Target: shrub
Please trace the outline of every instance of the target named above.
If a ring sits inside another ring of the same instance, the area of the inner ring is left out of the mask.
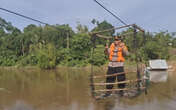
[[[37,49],[36,56],[37,54],[38,63],[39,67],[43,69],[51,69],[56,67],[56,51],[55,47],[51,44],[46,44],[48,45],[43,45],[42,48]]]

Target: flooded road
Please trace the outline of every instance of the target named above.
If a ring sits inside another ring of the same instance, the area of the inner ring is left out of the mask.
[[[74,68],[70,69],[66,68],[59,68],[56,70],[48,71],[44,71],[37,69],[5,69],[1,68],[0,71],[0,110],[142,110],[176,110],[176,82],[175,77],[176,79],[175,71],[169,78],[166,83],[151,84],[147,95],[143,94],[135,98],[129,99],[124,98],[100,100],[101,101],[96,101],[91,98],[89,84],[89,69],[78,69]],[[103,72],[102,68],[98,71]]]

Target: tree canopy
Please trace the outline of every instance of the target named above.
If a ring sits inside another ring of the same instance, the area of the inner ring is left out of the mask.
[[[54,68],[58,65],[73,66],[85,66],[91,63],[98,66],[105,64],[107,62],[106,57],[104,54],[104,46],[106,42],[106,39],[97,38],[96,43],[96,47],[93,62],[91,59],[91,50],[92,46],[91,37],[88,33],[107,29],[114,28],[113,25],[106,21],[101,22],[94,19],[91,22],[95,25],[93,29],[89,31],[88,26],[78,23],[76,27],[77,31],[74,31],[68,24],[58,25],[60,24],[52,25],[39,26],[31,24],[26,27],[22,31],[15,27],[9,22],[1,18],[0,19],[0,66],[38,66],[42,68],[49,69]],[[170,57],[169,50],[172,48],[176,48],[176,39],[173,33],[169,33],[167,32],[151,33],[146,33],[146,37],[145,46],[143,40],[142,33],[137,33],[137,38],[138,52],[141,57],[141,61],[146,61],[150,59],[163,58],[167,59]],[[133,51],[134,49],[133,39],[132,35],[127,35],[129,36],[123,38],[123,42],[125,42],[131,53],[127,59],[133,61],[135,58]],[[107,36],[111,36],[115,35],[115,30],[103,33],[103,35]],[[127,29],[118,33],[123,34],[134,31],[132,29]]]

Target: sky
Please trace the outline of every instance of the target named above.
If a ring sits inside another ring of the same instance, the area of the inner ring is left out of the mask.
[[[95,26],[91,22],[92,18],[100,21],[106,20],[116,27],[124,25],[116,19],[102,8],[96,3],[92,0],[0,0],[0,7],[25,15],[50,24],[69,24],[74,30],[76,27],[78,22],[89,27],[90,30]],[[158,32],[163,31],[176,32],[176,16],[175,12],[176,8],[176,0],[97,0],[114,13],[122,19],[125,23],[130,24],[135,23],[144,29],[151,32]],[[0,17],[12,23],[12,24],[20,29],[22,29],[28,25],[33,24],[40,25],[39,23],[25,19],[15,15],[0,10]]]

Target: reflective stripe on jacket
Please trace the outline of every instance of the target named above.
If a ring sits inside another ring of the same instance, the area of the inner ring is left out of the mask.
[[[119,62],[124,62],[125,60],[125,58],[123,56],[123,50],[124,49],[126,52],[127,48],[125,45],[124,47],[122,50],[122,47],[116,47],[114,43],[112,43],[110,47],[110,51],[109,58],[110,61]]]

